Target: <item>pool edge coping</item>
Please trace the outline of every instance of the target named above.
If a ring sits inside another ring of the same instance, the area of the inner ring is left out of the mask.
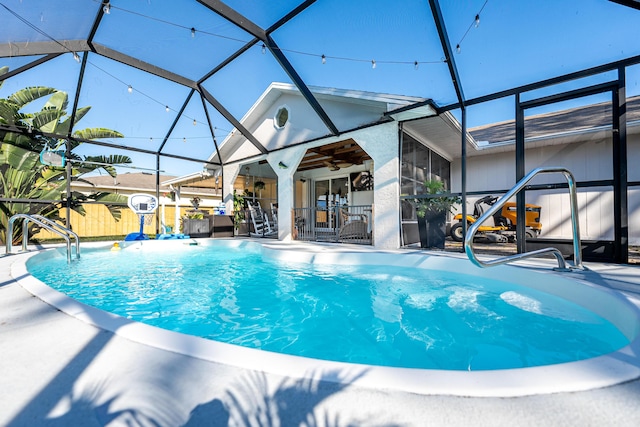
[[[386,389],[426,395],[447,395],[471,397],[512,397],[554,393],[583,391],[616,385],[640,378],[640,336],[636,337],[630,344],[616,352],[581,361],[536,367],[487,371],[454,371],[385,367],[326,361],[247,348],[174,332],[127,319],[81,303],[51,288],[29,274],[25,262],[42,250],[17,255],[11,266],[11,277],[27,291],[46,303],[74,318],[134,342],[167,351],[212,362],[286,377],[303,378],[350,384],[375,389]]]

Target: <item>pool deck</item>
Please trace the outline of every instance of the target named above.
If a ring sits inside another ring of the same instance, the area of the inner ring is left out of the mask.
[[[600,426],[605,425],[640,426],[640,380],[589,391],[504,398],[488,397],[477,398],[440,395],[423,395],[321,381],[301,380],[234,367],[190,357],[138,343],[98,328],[59,311],[26,291],[11,275],[11,265],[22,256],[0,256],[0,426],[205,426],[249,425],[396,426]],[[588,263],[590,279],[594,282],[621,291],[640,308],[640,267]],[[549,267],[545,260],[523,263],[524,268]]]

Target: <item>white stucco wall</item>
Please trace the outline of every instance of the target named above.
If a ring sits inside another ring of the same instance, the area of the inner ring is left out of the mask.
[[[263,116],[257,119],[250,127],[257,139],[263,143],[268,150],[272,150],[325,136],[330,132],[324,123],[306,101],[299,95],[285,93],[280,96],[267,110]],[[354,109],[354,104],[340,100],[341,102],[319,98],[319,102],[336,127],[340,130],[352,129],[379,120],[384,112],[384,105],[379,105],[377,109],[366,105],[358,105]],[[275,128],[273,119],[280,107],[286,107],[289,112],[288,123],[281,129]]]

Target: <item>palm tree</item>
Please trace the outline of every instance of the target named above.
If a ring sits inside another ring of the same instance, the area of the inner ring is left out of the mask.
[[[0,100],[0,196],[6,201],[0,201],[0,239],[5,243],[8,218],[17,213],[39,214],[54,220],[60,220],[60,209],[66,206],[67,185],[75,181],[83,181],[82,175],[100,169],[115,177],[118,173],[113,165],[132,163],[128,156],[115,155],[109,156],[78,156],[72,152],[85,140],[124,137],[120,132],[103,128],[90,128],[74,131],[71,138],[66,138],[72,125],[72,117],[67,114],[68,96],[66,92],[47,87],[28,87]],[[120,220],[122,206],[127,200],[125,196],[106,192],[97,192],[87,195],[74,191],[69,199],[71,209],[82,215],[86,213],[81,203],[89,201],[104,202],[115,220]],[[48,150],[71,152],[65,160],[71,163],[70,173],[63,167],[47,165],[41,162],[40,154]],[[30,103],[47,96],[49,97],[40,111],[33,113],[22,113],[23,108]],[[83,107],[76,110],[73,123],[74,127],[89,111],[91,107]],[[16,224],[13,234],[18,242],[21,236],[21,228]],[[0,76],[8,71],[8,67],[1,67]],[[34,198],[42,202],[33,202]]]

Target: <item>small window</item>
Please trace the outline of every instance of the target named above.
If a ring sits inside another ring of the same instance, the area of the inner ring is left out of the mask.
[[[284,128],[284,127],[288,121],[289,117],[289,112],[287,106],[283,106],[279,108],[278,109],[274,117],[274,125],[276,129],[280,129]]]

